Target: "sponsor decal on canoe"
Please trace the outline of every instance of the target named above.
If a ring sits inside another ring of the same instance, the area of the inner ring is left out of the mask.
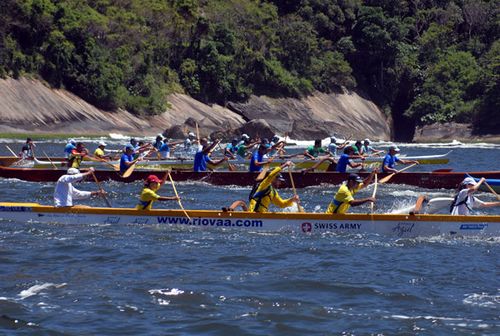
[[[403,236],[403,235],[411,233],[415,225],[415,223],[411,222],[399,222],[393,229],[392,227],[392,232],[396,234],[399,237]]]
[[[360,231],[362,224],[358,223],[346,222],[348,223],[340,222],[317,222],[313,223],[307,222],[303,222],[301,226],[303,232],[311,232],[314,230],[324,230],[329,231],[327,230],[346,231]]]
[[[460,226],[460,230],[482,230],[488,227],[488,224],[463,224]]]
[[[176,224],[196,226],[205,226],[228,227],[256,227],[263,228],[263,220],[243,219],[228,219],[206,218],[192,218],[191,221],[185,217],[178,217],[158,216],[157,220],[159,224]]]
[[[22,206],[0,206],[0,211],[9,212],[24,212],[31,211],[31,208],[26,207]]]

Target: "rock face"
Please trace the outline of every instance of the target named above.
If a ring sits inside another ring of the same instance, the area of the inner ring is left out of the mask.
[[[247,103],[229,103],[229,108],[240,114],[246,119],[265,119],[274,131],[281,134],[287,133],[293,139],[308,139],[323,138],[335,134],[343,135],[354,134],[356,138],[367,138],[388,140],[391,136],[390,126],[387,119],[376,105],[353,92],[341,94],[329,94],[317,93],[304,99],[257,97],[253,95]]]
[[[87,103],[77,96],[64,90],[51,89],[38,80],[24,78],[17,80],[9,78],[0,80],[0,132],[31,133],[106,134],[112,132],[125,133],[131,135],[155,135],[169,130],[168,134],[177,137],[195,131],[198,123],[200,136],[224,137],[228,139],[243,133],[253,136],[270,137],[276,133],[282,135],[286,133],[293,139],[308,139],[323,138],[333,134],[344,135],[354,134],[356,138],[390,139],[390,129],[388,120],[379,109],[371,102],[354,93],[336,94],[325,94],[319,93],[303,99],[258,97],[253,95],[247,103],[229,103],[228,108],[217,105],[206,105],[186,95],[174,94],[167,97],[170,107],[165,113],[151,117],[140,117],[123,110],[113,111],[103,111]]]

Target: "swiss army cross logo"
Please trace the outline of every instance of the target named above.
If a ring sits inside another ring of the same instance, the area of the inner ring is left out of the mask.
[[[302,226],[302,231],[305,233],[310,232],[312,231],[312,227],[311,223],[307,222],[303,223],[302,222],[301,228]]]

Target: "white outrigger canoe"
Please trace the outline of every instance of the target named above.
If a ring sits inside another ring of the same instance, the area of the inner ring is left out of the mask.
[[[161,170],[168,169],[192,169],[195,160],[189,158],[173,158],[169,159],[146,159],[137,163],[136,169],[143,169],[152,170],[157,169]],[[400,156],[400,158],[407,160],[417,160],[421,164],[447,164],[450,160],[446,157],[450,152],[444,154],[423,156]],[[105,162],[100,162],[85,160],[81,162],[81,166],[92,166],[101,169],[113,169],[113,165],[118,168],[120,160],[116,160]],[[290,160],[294,163],[296,169],[302,169],[309,168],[316,164],[317,160],[308,160],[301,158],[291,158]],[[30,167],[39,168],[51,168],[55,164],[60,164],[60,162],[52,162],[35,158],[30,164]],[[362,161],[366,164],[381,163],[385,156],[371,156]],[[240,170],[245,170],[250,161],[229,160],[228,162],[234,165],[240,165],[245,166]],[[275,159],[270,166],[277,166],[283,164],[288,159]],[[323,170],[327,168],[328,163],[324,163],[317,168],[317,170]],[[359,159],[354,159],[355,162],[363,162]]]
[[[421,214],[414,215],[404,214],[355,214],[333,215],[321,213],[272,213],[230,212],[207,210],[189,210],[185,213],[180,210],[155,210],[145,211],[128,208],[109,208],[85,207],[57,208],[36,203],[0,203],[0,218],[4,220],[11,220],[35,223],[39,222],[48,223],[75,224],[104,224],[118,225],[125,224],[160,225],[200,229],[210,229],[214,228],[247,231],[288,231],[306,233],[363,233],[387,235],[392,237],[407,238],[422,236],[469,236],[492,237],[500,236],[500,216],[461,216]]]

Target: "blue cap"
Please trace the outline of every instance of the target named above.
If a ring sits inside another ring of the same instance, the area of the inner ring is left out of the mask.
[[[125,147],[126,150],[130,149],[131,150],[135,150],[134,146],[130,144],[127,144]]]

